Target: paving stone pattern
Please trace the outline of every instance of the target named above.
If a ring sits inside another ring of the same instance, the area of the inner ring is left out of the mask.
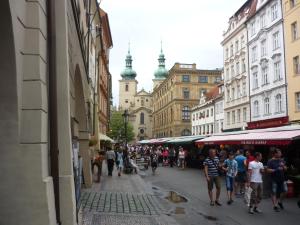
[[[96,214],[93,216],[92,223],[94,225],[94,224],[97,225],[118,224],[127,225],[142,225],[140,224],[147,225],[158,225],[158,223],[155,219],[155,218],[149,216],[145,216],[119,215],[110,215]]]
[[[83,211],[87,212],[87,211],[91,212],[100,213],[128,214],[133,215],[159,215],[163,210],[153,195],[144,193],[142,194],[129,193],[111,192],[83,192],[81,198],[81,207]]]

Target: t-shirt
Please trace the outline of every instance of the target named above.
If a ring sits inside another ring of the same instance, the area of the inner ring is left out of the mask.
[[[179,157],[180,159],[184,159],[185,158],[185,154],[184,151],[179,151]]]
[[[218,169],[219,163],[219,159],[220,158],[216,157],[213,159],[212,160],[209,156],[204,162],[203,165],[208,167],[208,176],[210,177],[214,177],[219,176]]]
[[[279,167],[281,167],[285,166],[285,161],[281,159],[270,159],[267,164],[267,166],[270,170],[271,169],[275,170],[275,172],[271,173],[271,179],[276,182],[283,182],[285,180],[284,171],[285,170],[279,170]]]
[[[237,161],[233,159],[234,160],[226,159],[224,162],[224,166],[227,167],[228,170],[227,171],[226,175],[231,177],[235,177],[235,176],[237,172],[238,166]]]
[[[264,167],[262,163],[260,162],[253,161],[249,163],[248,169],[252,171],[251,173],[250,182],[260,183],[264,182],[262,180],[262,175],[260,171],[262,169],[264,169]]]
[[[235,157],[236,162],[237,160],[238,168],[238,172],[245,172],[246,170],[244,163],[244,162],[246,159],[246,157],[242,155],[239,155]]]
[[[246,163],[248,167],[249,165],[249,163],[255,160],[255,157],[251,155],[250,154],[247,158]]]

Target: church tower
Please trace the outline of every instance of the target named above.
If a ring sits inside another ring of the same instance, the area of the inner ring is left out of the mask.
[[[161,45],[161,52],[158,59],[159,65],[157,70],[155,71],[154,76],[155,78],[153,80],[153,89],[154,89],[160,85],[168,75],[169,74],[166,68],[165,67],[165,56],[164,56],[162,48],[162,43]]]
[[[137,74],[136,73],[132,68],[132,57],[130,53],[130,48],[129,46],[128,53],[125,60],[126,64],[126,65],[125,69],[121,72],[121,76],[122,78],[119,82],[119,108],[120,110],[129,109],[134,103],[134,96],[136,95],[137,91],[137,85],[138,83],[136,79],[135,79]]]

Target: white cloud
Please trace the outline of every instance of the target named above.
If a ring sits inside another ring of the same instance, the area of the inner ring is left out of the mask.
[[[139,82],[139,89],[143,88],[149,91],[152,87],[153,74],[158,64],[157,60],[160,49],[160,41],[162,38],[164,52],[167,60],[166,65],[169,70],[175,62],[192,63],[197,63],[197,68],[212,69],[222,66],[223,54],[221,44],[223,31],[227,29],[228,18],[246,1],[240,0],[216,0],[212,1],[196,0],[154,0],[150,1],[142,0],[102,0],[101,7],[108,13],[114,45],[110,57],[110,70],[113,77],[113,90],[114,104],[118,104],[118,93],[120,73],[125,66],[125,57],[127,53],[129,39],[131,43],[131,51],[133,58],[133,67],[137,74],[137,79]]]

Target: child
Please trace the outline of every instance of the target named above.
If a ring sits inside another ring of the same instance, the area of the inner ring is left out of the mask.
[[[226,184],[228,199],[227,204],[229,205],[233,203],[233,199],[232,198],[233,194],[234,180],[237,174],[238,169],[238,165],[236,160],[234,158],[234,153],[230,151],[228,159],[227,158],[224,162],[223,169],[226,173]]]

